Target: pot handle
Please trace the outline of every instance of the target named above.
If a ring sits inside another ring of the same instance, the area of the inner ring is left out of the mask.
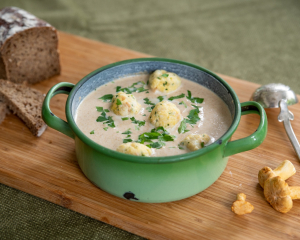
[[[55,115],[54,115],[50,109],[50,102],[51,98],[58,94],[65,94],[69,95],[74,86],[74,84],[65,82],[61,82],[52,87],[47,94],[44,100],[42,108],[42,117],[46,124],[52,128],[72,138],[76,138],[73,132],[68,123]]]
[[[224,157],[227,157],[235,154],[253,149],[257,147],[262,143],[266,136],[267,132],[267,118],[266,113],[264,109],[259,103],[253,101],[249,101],[247,102],[241,103],[241,113],[242,115],[251,114],[255,113],[260,115],[260,123],[257,129],[254,133],[247,137],[237,140],[230,142],[228,142],[225,148]]]

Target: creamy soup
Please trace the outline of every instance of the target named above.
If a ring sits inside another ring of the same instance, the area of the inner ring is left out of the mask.
[[[229,110],[226,104],[214,93],[208,89],[196,83],[189,80],[183,79],[180,87],[176,90],[167,94],[157,91],[153,91],[148,88],[147,83],[149,75],[137,75],[116,80],[106,84],[96,89],[92,92],[82,101],[77,110],[75,121],[82,132],[95,142],[105,147],[115,150],[123,143],[138,141],[141,134],[148,132],[155,128],[149,121],[149,117],[152,110],[153,106],[163,100],[167,100],[172,97],[179,97],[170,101],[177,106],[181,113],[181,120],[173,128],[165,128],[174,141],[163,141],[151,148],[152,156],[166,156],[183,154],[191,151],[180,146],[181,141],[190,134],[208,134],[210,137],[210,144],[222,136],[228,129],[233,121]],[[143,92],[131,92],[141,105],[141,109],[135,116],[119,116],[113,113],[110,109],[111,104],[109,94],[116,95],[119,89],[131,86],[135,83],[139,83],[133,86]],[[189,119],[190,110],[199,109],[198,115],[200,119],[194,124],[187,123],[185,128],[181,123],[183,119]],[[189,97],[188,90],[193,98],[203,98],[203,103],[191,102]],[[143,144],[148,145],[149,141]],[[178,129],[183,132],[179,133]],[[152,140],[154,142],[159,140]]]

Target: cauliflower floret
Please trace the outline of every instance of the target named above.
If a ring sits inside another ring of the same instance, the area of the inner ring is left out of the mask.
[[[139,112],[139,111],[141,108],[141,106],[137,101],[133,94],[127,94],[123,92],[119,92],[113,97],[112,102],[111,109],[115,114],[123,116],[134,115]]]
[[[161,126],[165,128],[170,128],[174,126],[179,122],[181,118],[181,114],[179,109],[176,106],[176,105],[166,100],[163,101],[156,104],[152,111],[150,115],[150,121],[155,127],[159,127]]]
[[[160,91],[161,92],[167,93],[176,90],[181,84],[181,80],[179,76],[177,74],[165,71],[166,70],[157,70],[151,74],[149,78],[149,87],[153,90],[155,91],[156,89]]]
[[[210,137],[206,134],[200,134],[202,135],[196,134],[189,134],[180,144],[183,146],[185,146],[192,151],[195,151],[200,149],[206,144],[210,141]]]
[[[151,149],[146,146],[142,144],[133,142],[128,142],[130,143],[124,143],[119,146],[116,150],[119,152],[132,155],[139,156],[149,156],[152,154]]]

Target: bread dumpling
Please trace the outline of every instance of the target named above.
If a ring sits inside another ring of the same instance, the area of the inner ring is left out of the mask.
[[[189,150],[194,151],[201,149],[206,144],[210,141],[210,137],[206,134],[190,134],[182,141],[180,145],[185,146],[189,149]]]
[[[152,123],[155,127],[159,127],[161,126],[165,128],[170,128],[175,126],[181,119],[181,115],[180,111],[175,104],[174,104],[169,101],[165,100],[156,104],[152,111],[150,115],[150,123]]]
[[[168,93],[178,89],[181,84],[181,80],[179,76],[177,74],[165,71],[166,70],[157,70],[151,74],[149,78],[149,86],[153,91],[157,90],[164,93]]]
[[[122,116],[134,115],[138,113],[141,108],[141,106],[137,101],[133,94],[127,94],[123,92],[119,92],[112,98],[112,102],[111,109],[115,114]]]
[[[116,150],[116,151],[127,154],[138,156],[151,156],[152,153],[150,148],[143,144],[132,142],[127,142],[129,143],[124,143],[119,146]]]

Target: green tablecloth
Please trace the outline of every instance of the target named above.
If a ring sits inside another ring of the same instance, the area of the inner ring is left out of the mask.
[[[157,56],[183,60],[197,64],[216,72],[262,84],[273,82],[281,82],[291,86],[299,94],[300,92],[300,82],[298,78],[300,62],[300,0],[294,0],[193,0],[177,1],[171,0],[155,1],[113,0],[91,1],[53,0],[49,1],[31,0],[22,1],[14,0],[1,0],[0,7],[15,6],[22,8],[49,22],[59,30],[64,31]],[[43,200],[0,184],[0,239],[47,239],[51,238],[60,239],[141,239],[139,237]]]

